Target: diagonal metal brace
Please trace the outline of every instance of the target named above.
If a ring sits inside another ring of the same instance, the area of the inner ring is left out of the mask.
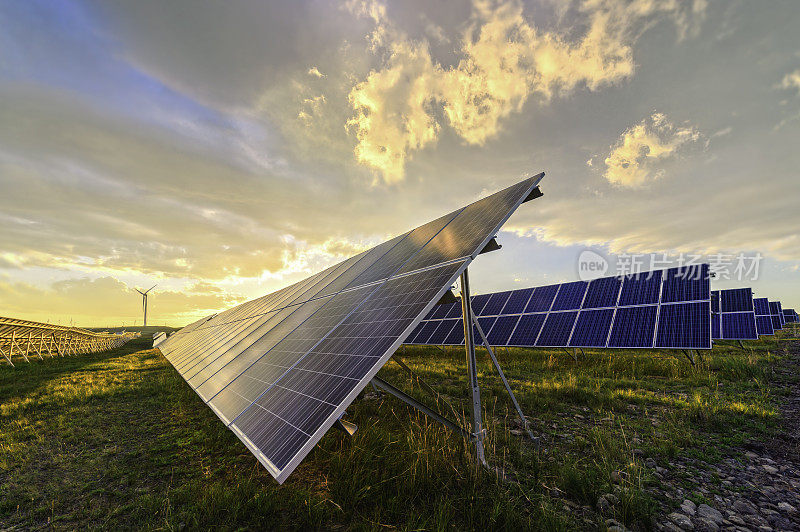
[[[512,401],[525,430],[531,439],[535,441],[537,440],[530,429],[529,422],[523,413],[508,382],[491,346],[490,345],[484,332],[477,318],[474,314],[472,316],[474,324],[481,338],[483,344],[486,348],[491,358]]]
[[[472,440],[471,434],[452,421],[437,413],[428,407],[387,382],[376,376],[370,381],[377,387],[391,394],[435,420],[439,422],[468,440]]]

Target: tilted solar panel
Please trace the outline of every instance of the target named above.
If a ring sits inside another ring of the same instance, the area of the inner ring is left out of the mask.
[[[400,343],[411,334],[426,341],[450,338],[460,327],[441,322],[417,326],[421,319],[429,311],[542,179],[540,174],[399,236],[288,287],[203,320],[177,332],[159,344],[160,350],[190,385],[242,441],[279,482],[283,482],[390,357]],[[439,311],[446,317],[454,308]]]
[[[797,323],[798,321],[798,316],[795,310],[794,309],[786,308],[787,309],[783,309],[784,318],[786,323]]]
[[[712,292],[712,338],[723,340],[758,340],[758,328],[752,291],[749,287],[739,289],[731,289]]]

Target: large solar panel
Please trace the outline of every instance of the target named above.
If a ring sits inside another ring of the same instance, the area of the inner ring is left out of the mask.
[[[473,308],[480,321],[492,317],[498,320],[481,322],[490,344],[496,346],[545,347],[710,349],[712,336],[711,299],[708,265],[695,265],[648,272],[626,277],[612,277],[474,296]],[[442,342],[437,335],[425,340],[425,323],[441,321],[444,311],[434,309],[424,320],[417,333],[410,336],[407,344],[463,345],[463,334],[449,334]],[[446,314],[450,318],[460,318],[460,306],[452,315]],[[490,331],[483,323],[492,326]]]
[[[417,325],[523,201],[530,197],[544,174],[540,174],[399,236],[288,287],[204,319],[176,332],[157,346],[194,390],[242,441],[279,482],[283,482],[408,336],[420,341],[445,342],[460,329],[455,307],[435,308],[440,321]],[[503,337],[513,332],[506,320],[493,336]],[[506,300],[491,307],[502,309]]]
[[[786,323],[798,323],[798,313],[793,309],[787,308],[783,310],[784,318]]]
[[[758,330],[752,291],[750,288],[742,288],[717,291],[712,292],[712,338],[723,340],[758,340]]]

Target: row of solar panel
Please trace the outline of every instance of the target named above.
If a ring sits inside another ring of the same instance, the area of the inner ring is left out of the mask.
[[[500,346],[651,348],[709,349],[711,344],[709,265],[697,265],[647,272],[628,277],[611,277],[473,296],[472,307],[490,344]],[[464,341],[460,303],[438,305],[406,340],[408,344],[462,345]]]
[[[703,349],[711,348],[709,302],[695,302],[664,305],[650,305],[644,306],[528,314],[504,316],[478,317],[478,321],[490,345],[528,347],[641,348],[657,347],[662,348]],[[451,345],[464,345],[464,333],[461,319],[426,320],[407,338],[407,344]],[[699,324],[698,328],[689,327],[685,324]],[[480,338],[476,329],[474,335]]]

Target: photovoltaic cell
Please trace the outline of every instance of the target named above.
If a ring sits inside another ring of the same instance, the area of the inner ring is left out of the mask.
[[[192,324],[161,342],[159,348],[185,379],[281,483],[285,479],[392,354],[395,348],[410,334],[430,340],[448,339],[455,333],[459,319],[416,327],[420,320],[449,287],[541,179],[539,175],[419,227],[290,286]],[[431,314],[442,318],[460,310],[443,305]]]
[[[623,277],[621,292],[619,302],[619,306],[656,304],[659,302],[659,297],[662,275],[662,270],[655,270],[655,271],[632,275]]]
[[[766,335],[774,335],[774,331],[771,316],[756,316],[757,332],[759,336]]]
[[[712,339],[716,340],[717,339],[721,339],[721,314],[717,313],[712,313],[711,320],[712,318]]]
[[[560,285],[550,285],[548,286],[536,287],[525,309],[525,313],[545,312],[549,311]]]
[[[561,285],[552,307],[552,311],[563,310],[571,310],[580,309],[586,290],[588,282],[581,281],[566,283]]]
[[[755,316],[752,312],[732,312],[722,314],[722,339],[749,340],[757,340],[758,338]]]
[[[752,292],[751,288],[744,288],[740,289],[721,290],[721,312],[725,313],[740,312],[753,312],[754,310]]]
[[[521,316],[516,328],[509,340],[507,345],[522,347],[529,346],[534,346],[537,338],[545,321],[547,314],[543,313],[537,314],[529,314]],[[463,333],[462,335],[462,344],[463,342]]]
[[[527,288],[525,289],[513,291],[510,297],[502,311],[502,314],[506,315],[523,313],[528,302],[535,288]]]
[[[661,303],[689,301],[708,300],[710,292],[710,285],[709,268],[708,264],[702,264],[698,265],[685,266],[667,269],[665,273],[661,299]]]
[[[666,305],[661,306],[658,319],[658,333],[656,341],[656,347],[663,348],[675,348],[690,349],[707,348],[711,341],[710,302],[697,302],[695,303],[685,303]]]
[[[484,308],[490,300],[491,294],[480,294],[482,295],[473,296],[471,300],[473,313],[476,315],[481,315]]]
[[[458,319],[459,323],[456,327],[454,327],[443,343],[445,345],[464,345],[464,334],[463,321]]]
[[[614,314],[614,308],[606,308],[608,309],[586,310],[581,310],[578,316],[572,336],[569,343],[570,347],[602,348],[606,346],[612,319]]]
[[[658,305],[650,306],[626,307],[618,308],[615,314],[608,346],[614,348],[646,348],[653,347],[653,343]]]
[[[756,315],[759,316],[770,316],[770,310],[769,303],[767,298],[755,298],[753,302]]]
[[[616,305],[623,280],[619,277],[605,277],[590,281],[582,308],[586,309],[612,307]]]
[[[574,311],[569,311],[565,312],[555,312],[548,315],[535,346],[548,347],[552,346],[559,347],[567,345],[574,324],[578,313]]]
[[[499,317],[492,328],[491,332],[486,335],[490,345],[497,346],[506,345],[520,317],[515,315],[513,316],[503,316]]]
[[[505,292],[500,292],[491,294],[487,303],[478,315],[490,316],[495,315],[499,315],[511,295],[510,290]]]

